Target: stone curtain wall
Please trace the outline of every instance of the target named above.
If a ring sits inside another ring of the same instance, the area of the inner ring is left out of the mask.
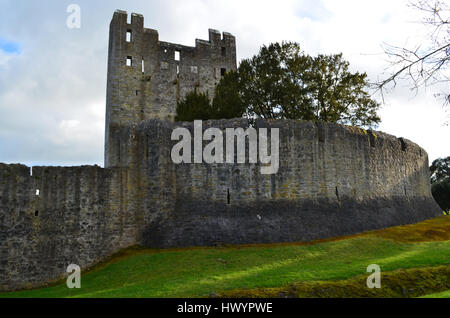
[[[127,170],[123,169],[105,169],[90,166],[69,168],[53,167],[33,167],[33,175],[30,177],[30,168],[22,165],[8,165],[0,164],[0,290],[10,290],[40,286],[44,283],[65,277],[67,265],[74,263],[86,269],[121,249],[135,244],[140,227],[137,223],[141,222],[135,208]]]
[[[266,243],[310,240],[349,234],[403,224],[413,223],[440,215],[440,210],[431,196],[427,153],[414,143],[385,134],[332,124],[315,124],[311,122],[255,120],[255,128],[279,127],[280,140],[280,166],[277,174],[261,175],[259,164],[174,164],[171,159],[171,150],[176,141],[171,141],[171,133],[175,127],[187,127],[193,133],[193,123],[174,123],[170,121],[154,119],[120,129],[113,136],[120,150],[117,161],[121,168],[79,167],[34,167],[32,177],[28,166],[0,164],[0,289],[7,290],[37,286],[64,277],[67,266],[73,262],[86,269],[123,248],[137,244],[153,247],[174,247],[239,243]],[[248,122],[244,119],[204,121],[203,130],[209,127],[226,128],[239,127],[248,128]]]

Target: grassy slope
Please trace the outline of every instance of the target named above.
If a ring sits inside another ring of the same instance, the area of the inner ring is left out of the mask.
[[[436,293],[423,296],[421,297],[424,298],[450,298],[450,290],[445,291],[440,293]]]
[[[0,297],[197,297],[206,296],[212,293],[225,294],[230,291],[278,287],[300,282],[349,280],[359,275],[366,275],[366,267],[372,263],[380,265],[383,272],[404,269],[437,266],[450,264],[450,217],[441,217],[418,224],[365,233],[348,237],[303,244],[281,244],[211,248],[199,248],[170,250],[130,249],[117,255],[92,271],[82,274],[82,288],[69,290],[64,283],[55,286],[41,289],[9,293],[0,293]],[[440,279],[447,277],[440,272]]]
[[[235,298],[244,297],[256,297],[260,298],[267,297],[368,297],[415,297],[424,295],[450,288],[450,265],[443,265],[443,266],[402,269],[386,272],[382,272],[381,279],[381,288],[376,288],[370,289],[366,287],[367,274],[361,275],[343,280],[337,280],[298,282],[278,287],[266,288],[228,290],[220,293],[219,297],[231,297]]]

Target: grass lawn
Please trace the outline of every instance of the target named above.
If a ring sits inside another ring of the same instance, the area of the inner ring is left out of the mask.
[[[204,297],[213,293],[223,295],[233,291],[270,289],[295,284],[313,282],[336,282],[353,279],[359,287],[365,288],[366,269],[369,264],[377,264],[381,266],[383,287],[383,273],[390,271],[405,273],[410,276],[414,275],[414,281],[429,280],[439,277],[440,281],[434,284],[433,290],[423,289],[423,294],[446,290],[450,289],[449,281],[445,281],[450,262],[450,217],[444,216],[414,225],[403,226],[330,240],[325,240],[309,243],[300,243],[202,248],[163,250],[145,249],[136,247],[124,251],[99,265],[91,271],[82,274],[81,289],[67,289],[65,282],[46,288],[8,293],[0,293],[0,297]],[[427,267],[436,268],[435,273],[427,278]],[[435,296],[449,297],[449,291]],[[404,270],[408,269],[422,269],[414,272]]]
[[[440,293],[436,293],[423,296],[420,298],[450,298],[450,290],[448,290]]]

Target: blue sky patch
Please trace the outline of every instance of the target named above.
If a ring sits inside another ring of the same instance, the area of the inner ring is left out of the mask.
[[[297,8],[296,15],[301,18],[308,18],[312,20],[320,21],[324,21],[332,16],[331,12],[327,10],[322,1],[322,0],[316,1],[318,0],[304,0]]]
[[[0,50],[7,54],[20,54],[20,44],[12,41],[5,40],[7,39],[0,38]]]

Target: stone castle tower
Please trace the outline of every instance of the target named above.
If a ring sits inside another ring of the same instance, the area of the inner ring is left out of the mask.
[[[183,97],[190,91],[196,89],[202,92],[208,92],[209,96],[213,96],[215,87],[226,72],[237,68],[236,59],[236,45],[234,36],[225,32],[221,35],[218,31],[209,28],[209,41],[196,39],[194,47],[159,41],[159,36],[156,30],[144,28],[144,19],[142,15],[131,13],[131,23],[127,22],[127,12],[118,10],[114,13],[110,26],[107,84],[107,95],[105,137],[105,167],[116,166],[118,162],[120,147],[117,143],[116,135],[121,127],[139,123],[143,120],[155,118],[173,120],[176,114],[176,104],[178,99]]]

